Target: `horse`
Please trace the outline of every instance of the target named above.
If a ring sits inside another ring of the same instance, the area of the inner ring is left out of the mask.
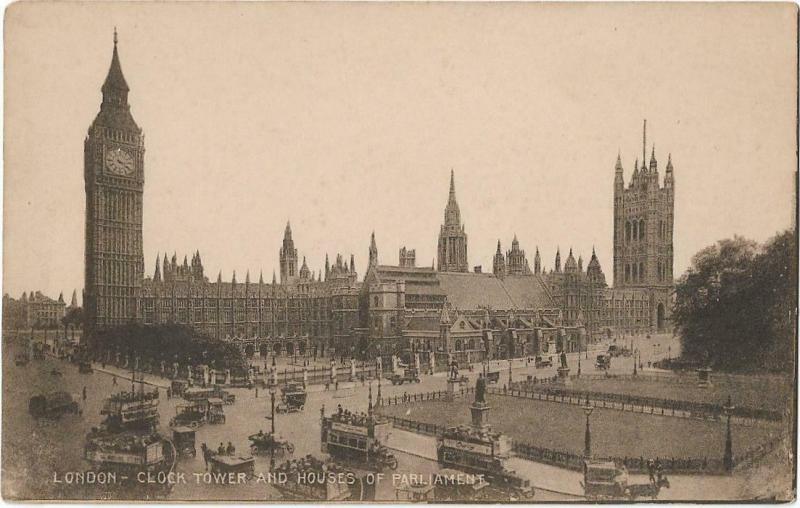
[[[632,484],[627,486],[626,494],[631,501],[632,501],[640,497],[648,497],[652,499],[656,499],[662,487],[665,488],[670,488],[670,483],[667,477],[659,475],[658,479],[645,484]]]

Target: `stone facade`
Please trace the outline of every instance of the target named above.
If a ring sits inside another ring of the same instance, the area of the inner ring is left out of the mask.
[[[63,326],[61,320],[65,316],[66,306],[62,292],[57,299],[50,298],[39,291],[31,291],[30,294],[24,292],[19,299],[15,299],[6,294],[3,298],[3,329],[15,330],[35,328],[57,328]],[[73,306],[77,306],[74,293],[73,295]]]
[[[492,273],[468,273],[467,238],[456,197],[453,171],[438,243],[436,267],[416,267],[415,250],[401,248],[397,266],[379,264],[375,233],[371,234],[368,264],[363,283],[359,282],[352,253],[348,262],[339,254],[332,265],[326,255],[324,272],[312,273],[293,242],[291,225],[287,222],[280,250],[280,284],[274,272],[271,283],[251,282],[249,271],[240,282],[234,273],[229,281],[207,279],[199,251],[179,264],[177,255],[156,257],[153,275],[145,277],[142,258],[143,134],[132,118],[127,100],[128,87],[123,76],[115,39],[111,67],[102,89],[103,103],[85,141],[86,221],[86,284],[84,300],[88,331],[135,322],[148,324],[183,323],[218,339],[238,340],[283,352],[312,348],[352,352],[358,346],[382,354],[403,345],[441,353],[483,351],[492,356],[545,353],[551,348],[573,350],[606,333],[650,330],[667,326],[672,285],[672,231],[673,179],[670,159],[663,189],[658,186],[657,166],[653,153],[649,170],[636,168],[630,187],[623,189],[621,161],[617,161],[615,185],[614,289],[609,289],[595,252],[584,272],[582,258],[576,259],[570,249],[562,272],[560,248],[556,254],[554,270],[544,271],[537,246],[532,270],[515,234],[510,250],[503,253],[499,240]]]
[[[86,311],[86,328],[89,333],[96,328],[113,327],[136,321],[140,315],[139,300],[144,273],[142,230],[144,172],[144,135],[132,117],[128,100],[129,89],[121,69],[115,34],[115,40],[110,68],[102,88],[102,100],[100,111],[90,127],[84,143],[84,171],[86,203],[84,307]]]

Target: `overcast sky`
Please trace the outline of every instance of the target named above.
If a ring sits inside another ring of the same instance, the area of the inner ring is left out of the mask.
[[[156,254],[201,252],[207,275],[244,280],[245,270],[271,281],[286,221],[291,220],[296,246],[313,271],[323,268],[325,253],[355,254],[357,271],[364,275],[370,232],[375,230],[381,264],[396,264],[400,246],[416,249],[418,265],[431,265],[446,202],[450,169],[455,169],[458,201],[469,238],[469,263],[489,270],[498,237],[507,249],[515,232],[531,261],[537,244],[549,269],[557,246],[589,256],[594,245],[609,282],[612,275],[612,197],[614,162],[620,150],[627,180],[642,149],[642,118],[648,118],[648,156],[653,142],[662,178],[669,152],[675,166],[675,274],[683,274],[696,250],[735,233],[762,241],[792,224],[795,157],[796,7],[791,4],[447,4],[83,4],[16,3],[7,10],[5,77],[4,291],[13,294],[40,289],[53,296],[82,289],[84,232],[83,139],[100,106],[100,88],[110,64],[113,26],[119,30],[119,50],[133,115],[145,133],[144,253],[147,274],[152,274]]]

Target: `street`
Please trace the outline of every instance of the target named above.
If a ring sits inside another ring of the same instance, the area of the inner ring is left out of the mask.
[[[14,366],[13,361],[16,344],[7,343],[4,358],[4,370],[13,369],[16,383],[4,383],[5,411],[15,417],[7,419],[3,435],[4,455],[4,472],[20,482],[5,482],[21,488],[40,487],[64,498],[79,498],[98,486],[54,484],[52,480],[54,474],[83,470],[87,467],[81,460],[83,436],[101,421],[100,408],[104,398],[117,391],[131,389],[130,373],[108,366],[104,370],[97,364],[93,374],[79,374],[76,365],[51,357],[22,366]],[[310,385],[304,412],[277,415],[276,432],[295,445],[295,457],[311,454],[320,455],[319,417],[322,407],[330,415],[339,404],[352,411],[367,411],[370,383],[341,382],[338,390],[325,390],[323,385]],[[212,448],[231,442],[238,451],[250,454],[248,436],[261,430],[269,431],[270,395],[265,388],[256,389],[230,389],[236,396],[236,403],[225,407],[227,422],[221,425],[204,425],[197,430],[197,449],[203,442]],[[192,473],[205,471],[201,453],[197,458],[180,458],[176,471],[184,474],[189,481],[175,485],[168,498],[175,500],[245,500],[280,499],[277,491],[268,484],[251,482],[237,486],[195,483]],[[37,422],[27,412],[27,402],[31,396],[51,390],[64,390],[72,394],[81,406],[83,416],[66,416],[55,422]],[[395,450],[399,461],[398,473],[427,473],[439,470],[432,457],[435,450],[432,438],[424,438],[428,450],[419,451],[412,445],[421,441],[396,429],[388,445]],[[423,375],[420,383],[397,385],[381,381],[381,394],[385,398],[446,389],[446,374],[442,372],[433,376]],[[145,374],[144,381],[160,387],[160,432],[170,436],[168,423],[181,399],[165,397],[168,380]],[[512,378],[521,379],[528,375],[546,377],[555,375],[555,367],[538,369],[521,359],[512,362]],[[559,490],[551,485],[549,491],[537,492],[537,500],[572,500],[578,492],[571,489]],[[395,495],[391,482],[383,482],[377,487],[378,500],[393,500]],[[632,358],[617,358],[612,365],[613,373],[632,370]],[[490,370],[501,370],[500,385],[507,383],[508,361],[491,361]],[[530,462],[532,485],[546,488],[547,483],[537,472],[542,468]],[[269,472],[269,456],[256,456],[256,471]],[[481,365],[474,365],[472,373],[466,372],[472,386],[481,370]],[[570,368],[577,370],[577,352],[567,356]],[[642,349],[643,361],[654,356],[646,356],[645,339],[636,342]],[[377,398],[377,381],[371,381],[373,400]],[[589,358],[605,350],[604,346],[588,353]],[[85,385],[87,397],[84,402],[80,396]],[[60,377],[50,373],[54,370],[61,372]],[[90,498],[99,496],[95,491]]]

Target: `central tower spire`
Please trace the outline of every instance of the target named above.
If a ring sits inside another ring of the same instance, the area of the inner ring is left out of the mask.
[[[441,227],[438,244],[438,271],[468,272],[467,249],[467,237],[460,219],[460,210],[456,198],[455,189],[454,172],[451,168],[449,195],[444,216],[444,223]]]

